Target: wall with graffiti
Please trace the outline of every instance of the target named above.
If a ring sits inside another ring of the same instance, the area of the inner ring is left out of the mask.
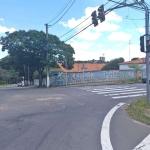
[[[56,76],[54,76],[50,77],[50,86],[61,86],[65,85],[80,84],[90,83],[99,82],[107,82],[116,81],[132,79],[138,77],[142,77],[146,75],[146,71],[144,70],[140,70],[136,71],[132,70],[124,71],[115,70],[111,70],[109,71],[99,71],[87,72],[69,73],[62,73]],[[33,84],[38,86],[38,79],[35,79]],[[42,83],[46,85],[46,80],[45,79],[43,80],[44,82]]]
[[[67,73],[67,76],[65,73],[58,76],[55,76],[51,77],[50,81],[50,85],[53,86],[58,86],[75,84],[93,83],[94,82],[107,82],[123,80],[131,79],[137,77],[141,77],[145,75],[145,71],[143,70],[136,71],[136,72],[132,70],[127,71],[111,70],[109,71],[101,71],[87,72],[71,73]]]

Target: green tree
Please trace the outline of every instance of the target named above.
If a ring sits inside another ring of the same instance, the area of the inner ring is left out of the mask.
[[[10,74],[8,71],[1,68],[0,69],[0,80],[5,80],[9,79],[11,75]]]
[[[98,60],[96,63],[100,64],[104,64],[106,62],[102,60]]]
[[[127,66],[135,71],[135,76],[137,80],[137,74],[138,70],[142,69],[143,67],[143,65],[135,64],[136,63],[132,63]]]
[[[125,62],[124,61],[124,59],[122,58],[117,58],[112,60],[107,63],[106,64],[102,69],[103,70],[119,70],[119,63]]]
[[[39,75],[39,86],[42,86],[42,75],[45,67],[48,65],[52,68],[58,61],[62,61],[65,57],[67,59],[69,68],[70,70],[73,66],[74,58],[73,59],[74,50],[71,46],[60,41],[57,36],[49,34],[48,37],[48,41],[46,38],[46,34],[42,31],[30,30],[28,31],[20,30],[12,33],[7,32],[5,37],[1,37],[0,42],[2,46],[2,51],[8,50],[9,55],[13,57],[15,61],[15,63],[22,67],[24,65],[29,65],[31,69],[32,68],[33,68],[33,72],[37,70]],[[47,58],[47,54],[48,52],[48,56]]]
[[[19,72],[17,72],[14,66],[14,63],[11,56],[7,56],[1,59],[0,60],[0,67],[8,72],[10,76],[9,81],[9,83],[16,83],[17,81]]]

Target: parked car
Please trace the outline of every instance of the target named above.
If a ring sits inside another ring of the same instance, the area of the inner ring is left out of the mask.
[[[22,86],[22,83],[20,82],[19,81],[18,86]]]
[[[145,75],[143,78],[142,76],[142,83],[146,83],[147,81],[147,79]],[[150,79],[149,82],[150,84]]]

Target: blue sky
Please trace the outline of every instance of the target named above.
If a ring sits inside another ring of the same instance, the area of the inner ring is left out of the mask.
[[[140,52],[139,42],[139,36],[145,34],[144,26],[145,27],[144,13],[142,13],[136,10],[127,7],[125,8],[116,10],[108,14],[105,21],[101,23],[96,27],[91,26],[86,30],[73,39],[68,41],[67,43],[71,44],[75,51],[74,59],[79,60],[89,60],[94,59],[98,60],[100,56],[105,56],[107,61],[120,57],[122,57],[127,61],[134,57],[145,57],[145,54]],[[6,31],[12,32],[16,30],[28,30],[32,29],[45,31],[45,26],[44,24],[49,22],[58,12],[64,5],[68,0],[32,0],[7,0],[3,1],[1,0],[0,19],[0,36],[4,36]],[[103,4],[109,1],[105,0],[76,0],[74,4],[65,16],[54,26],[49,28],[49,33],[55,35],[59,37],[80,23],[102,4]],[[83,24],[77,28],[77,29],[60,39],[64,40],[82,28],[82,27],[91,22],[91,17]],[[109,8],[115,4],[111,2],[105,6],[105,10]],[[6,57],[7,52],[0,52],[0,58]],[[147,4],[150,1],[146,0]],[[129,45],[129,41],[132,43]],[[128,1],[131,2],[132,0]]]

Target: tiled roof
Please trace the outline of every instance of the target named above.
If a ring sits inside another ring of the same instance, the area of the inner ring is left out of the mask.
[[[84,71],[84,72],[89,71],[97,71],[102,69],[105,65],[106,64],[98,64],[88,63],[84,63],[84,67],[86,68]],[[71,70],[67,70],[67,72],[83,72],[82,68],[83,66],[83,64],[81,63],[75,63],[73,68]],[[66,72],[66,69],[62,67],[61,63],[58,63],[59,67],[61,68],[63,72]]]
[[[145,64],[145,58],[138,58],[140,59],[130,61],[122,62],[124,63],[119,63],[119,65],[132,64],[132,63],[137,64]]]

